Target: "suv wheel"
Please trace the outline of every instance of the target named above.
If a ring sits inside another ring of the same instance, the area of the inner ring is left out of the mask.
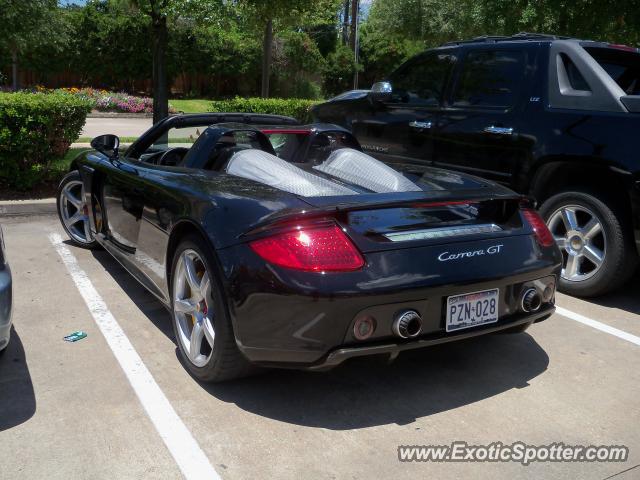
[[[568,191],[552,196],[541,205],[540,212],[550,229],[563,255],[563,267],[559,287],[562,292],[572,295],[585,297],[600,295],[620,287],[633,273],[637,262],[637,257],[630,234],[624,227],[621,216],[617,216],[614,210],[600,198],[587,193],[576,191]]]

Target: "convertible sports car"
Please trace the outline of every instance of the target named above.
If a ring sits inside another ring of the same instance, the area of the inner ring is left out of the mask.
[[[78,157],[59,186],[58,209],[61,222],[74,244],[85,247],[103,246],[171,311],[177,344],[187,369],[201,381],[219,381],[242,376],[255,365],[320,370],[331,368],[351,357],[374,354],[396,355],[401,351],[498,331],[519,332],[553,314],[556,283],[563,259],[548,229],[526,199],[501,186],[470,176],[416,165],[390,167],[363,153],[356,139],[344,129],[330,125],[301,126],[289,117],[231,114],[177,115],[158,123],[122,153],[115,135],[95,137],[92,151]]]

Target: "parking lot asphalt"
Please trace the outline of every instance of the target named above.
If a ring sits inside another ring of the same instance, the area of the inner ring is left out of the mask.
[[[200,385],[180,366],[168,312],[105,252],[68,248],[170,404],[221,479],[267,478],[473,478],[482,479],[567,478],[627,480],[640,477],[640,419],[640,345],[558,314],[520,335],[494,335],[402,354],[391,365],[377,358],[359,358],[327,373],[275,370],[227,384]],[[95,321],[67,267],[49,239],[51,233],[64,235],[55,216],[2,219],[14,284],[14,331],[9,350],[0,360],[0,479],[182,478],[182,472],[148,413],[149,405],[142,402]],[[398,445],[447,445],[454,441],[478,444],[523,442],[538,445],[560,442],[573,445],[626,445],[631,450],[625,463],[478,463],[398,462]],[[640,336],[640,278],[636,278],[620,292],[588,301],[558,294],[558,306],[636,337]],[[79,329],[89,335],[76,343],[63,342],[62,337]]]

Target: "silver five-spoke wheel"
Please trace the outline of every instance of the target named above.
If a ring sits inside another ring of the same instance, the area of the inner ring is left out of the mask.
[[[602,266],[605,259],[607,244],[607,239],[600,220],[593,212],[584,206],[572,205],[566,205],[552,213],[548,221],[549,228],[553,235],[558,246],[562,251],[564,259],[562,273],[564,279],[575,282],[587,280],[597,273]]]
[[[85,201],[84,188],[82,181],[78,180],[71,180],[64,184],[60,191],[60,195],[59,202],[61,219],[65,226],[68,232],[74,240],[82,244],[91,244],[94,240],[89,226],[88,208]]]
[[[173,311],[179,340],[190,362],[197,367],[204,367],[209,361],[213,351],[215,332],[213,322],[213,310],[211,303],[211,279],[205,263],[196,251],[188,249],[183,251],[178,259],[173,280]]]

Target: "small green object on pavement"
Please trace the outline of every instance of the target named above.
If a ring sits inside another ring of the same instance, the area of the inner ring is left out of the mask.
[[[76,331],[71,334],[64,337],[64,340],[70,342],[75,342],[84,338],[87,336],[86,332],[80,331]]]

